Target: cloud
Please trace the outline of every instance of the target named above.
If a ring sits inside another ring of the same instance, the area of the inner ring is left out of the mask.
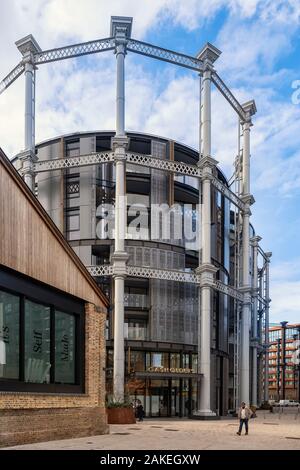
[[[298,43],[300,0],[294,0],[184,0],[109,0],[34,0],[1,0],[0,28],[5,47],[0,48],[0,74],[2,78],[21,58],[13,42],[29,33],[33,33],[43,49],[109,36],[110,15],[134,16],[133,37],[143,40],[163,33],[166,26],[187,31],[192,34],[204,25],[212,23],[221,10],[223,20],[219,32],[215,31],[215,43],[223,52],[215,67],[241,103],[255,97],[258,110],[251,133],[252,190],[258,201],[253,208],[254,219],[266,247],[274,251],[274,270],[271,264],[272,284],[271,316],[295,321],[299,311],[300,273],[289,259],[300,256],[297,231],[300,227],[300,220],[295,216],[300,186],[300,135],[299,130],[300,106],[292,105],[290,84],[300,73],[297,63],[288,66],[288,57],[297,51]],[[37,114],[36,133],[38,141],[69,132],[100,129],[113,129],[115,125],[115,59],[112,53],[102,54],[39,67],[37,84]],[[159,72],[145,67],[138,57],[128,54],[126,61],[126,129],[159,134],[198,148],[199,84],[197,74],[180,71],[168,65],[159,68]],[[227,175],[231,175],[237,148],[237,118],[230,106],[214,88],[212,94],[212,131],[213,153]],[[22,149],[24,121],[24,81],[21,77],[0,98],[0,144],[10,156]],[[278,259],[288,257],[287,262],[279,264]]]

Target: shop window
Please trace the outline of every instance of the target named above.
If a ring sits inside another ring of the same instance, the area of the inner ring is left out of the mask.
[[[0,307],[0,391],[19,391],[79,393],[84,391],[84,361],[84,302],[52,289],[34,282],[25,276],[11,274],[10,269],[8,273],[1,270]],[[15,292],[11,292],[11,286],[15,287]],[[27,297],[29,291],[31,299]]]
[[[170,356],[170,367],[173,368],[179,368],[181,367],[180,360],[180,353],[171,353]]]
[[[50,359],[50,308],[27,300],[25,302],[25,382],[38,383],[50,383],[50,370],[51,366]]]
[[[131,349],[130,354],[130,362],[131,370],[135,372],[138,371],[145,371],[145,352],[143,351],[132,351]]]
[[[18,379],[19,375],[19,346],[20,342],[19,337],[19,303],[19,297],[0,291],[0,378],[13,379]]]
[[[152,353],[151,356],[151,366],[154,367],[160,367],[169,368],[169,354],[167,353]]]
[[[73,384],[75,381],[75,339],[76,331],[75,329],[76,325],[74,316],[68,314],[57,310],[55,313],[55,382],[62,383],[68,383]]]

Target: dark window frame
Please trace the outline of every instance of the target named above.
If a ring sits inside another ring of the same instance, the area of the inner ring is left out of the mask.
[[[28,392],[51,393],[59,394],[68,393],[83,394],[85,391],[85,302],[79,299],[33,279],[0,265],[0,290],[19,297],[20,302],[19,309],[19,379],[14,379],[0,378],[0,392]],[[26,382],[24,380],[25,376],[24,372],[25,366],[25,301],[28,300],[44,306],[50,307],[50,360],[51,364],[50,373],[50,384]],[[72,316],[75,318],[75,384],[66,384],[55,382],[55,313],[56,309]]]

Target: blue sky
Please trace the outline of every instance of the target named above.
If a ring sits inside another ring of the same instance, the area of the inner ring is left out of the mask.
[[[299,52],[300,0],[209,0],[76,0],[37,0],[30,2],[23,0],[0,0],[1,12],[0,24],[1,38],[0,61],[0,77],[4,76],[21,58],[13,42],[31,32],[43,49],[109,36],[110,15],[134,16],[133,33],[134,38],[193,55],[209,40],[223,52],[215,65],[218,72],[240,101],[255,99],[258,111],[253,120],[254,125],[251,130],[252,191],[256,199],[252,219],[258,234],[263,237],[262,245],[265,250],[272,251],[271,321],[300,321],[300,214],[299,207],[300,185],[300,103],[292,103],[293,81],[300,80]],[[103,54],[41,66],[37,73],[37,142],[63,133],[96,129],[114,129],[115,78],[114,73],[115,59],[112,53]],[[126,58],[126,129],[157,133],[197,147],[198,105],[199,88],[197,73],[130,54]],[[229,176],[233,170],[232,164],[237,151],[237,118],[222,96],[214,89],[212,94],[213,116],[213,155]],[[19,79],[0,98],[0,145],[10,157],[23,147],[23,80]]]

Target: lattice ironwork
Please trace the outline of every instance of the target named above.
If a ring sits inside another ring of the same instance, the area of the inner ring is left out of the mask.
[[[186,164],[186,163],[167,160],[154,157],[152,155],[134,154],[126,154],[126,159],[128,163],[130,163],[148,167],[151,168],[163,170],[174,173],[182,174],[191,176],[200,177],[202,176],[202,170],[195,165]]]
[[[0,82],[0,94],[7,88],[24,72],[25,68],[24,64],[21,62]]]
[[[79,193],[79,189],[80,187],[79,183],[75,183],[74,182],[70,183],[67,183],[66,191],[68,195],[78,194]]]
[[[76,157],[72,157],[61,159],[46,160],[42,161],[36,162],[34,166],[34,170],[36,173],[66,168],[79,167],[112,162],[114,158],[114,154],[111,152],[106,153],[93,153]]]
[[[34,55],[34,60],[35,64],[41,64],[80,56],[90,54],[106,51],[113,50],[115,46],[115,38],[106,38],[104,39],[96,40],[78,44],[43,51]]]
[[[228,199],[235,205],[240,209],[243,210],[245,206],[245,205],[241,199],[225,185],[219,180],[217,178],[213,178],[212,180],[212,184]]]
[[[203,71],[203,62],[197,58],[166,49],[133,39],[129,39],[127,46],[127,50],[163,61],[171,63],[200,72]]]
[[[168,270],[149,267],[134,266],[128,265],[126,267],[126,274],[129,276],[143,278],[158,279],[177,282],[184,282],[196,284],[200,284],[200,276],[192,272],[188,272],[177,270]],[[222,282],[217,280],[212,285],[213,288],[222,293],[230,296],[242,302],[244,299],[243,294],[233,287],[223,284]],[[93,266],[86,266],[91,275],[96,276],[108,276],[113,275],[113,265],[97,265]]]
[[[165,280],[181,282],[200,283],[197,275],[193,273],[181,271],[173,270],[166,270],[148,267],[127,266],[127,275],[135,277],[143,277],[148,278]]]
[[[242,106],[241,105],[228,88],[216,72],[213,72],[211,77],[212,81],[226,99],[237,113],[243,122],[244,121],[245,121],[247,117],[245,112]]]
[[[221,292],[234,298],[239,301],[243,302],[244,298],[243,294],[236,289],[230,286],[223,284],[221,281],[217,280],[216,282],[215,280],[214,288],[220,292]]]
[[[87,269],[91,275],[96,277],[99,276],[111,276],[113,273],[113,266],[111,265],[90,265],[92,266],[87,266]]]

